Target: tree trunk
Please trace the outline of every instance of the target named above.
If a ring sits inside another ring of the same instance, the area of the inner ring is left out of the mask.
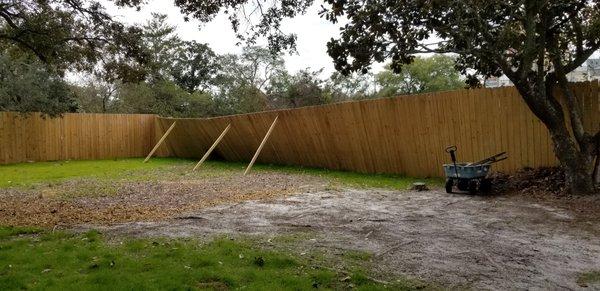
[[[567,190],[573,194],[592,194],[598,192],[594,182],[594,162],[597,152],[597,148],[592,139],[580,140],[575,139],[567,129],[567,123],[562,106],[554,96],[553,93],[554,82],[545,83],[539,82],[537,86],[530,87],[528,82],[520,82],[516,79],[515,85],[526,103],[530,109],[544,124],[549,131],[554,147],[554,152],[565,175]]]
[[[596,151],[584,151],[580,150],[569,133],[565,128],[551,129],[549,128],[554,147],[554,152],[561,166],[565,173],[566,185],[569,191],[573,194],[593,194],[597,192],[594,181],[594,163]]]

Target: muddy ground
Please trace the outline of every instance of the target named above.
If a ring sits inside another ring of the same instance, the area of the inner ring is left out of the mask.
[[[262,236],[267,242],[277,234],[299,232],[312,234],[298,243],[296,252],[300,254],[312,251],[359,250],[372,252],[378,269],[382,272],[419,278],[427,282],[436,282],[446,287],[505,290],[510,289],[564,289],[599,288],[576,282],[580,273],[600,269],[600,228],[597,222],[586,220],[567,210],[514,196],[500,197],[484,197],[445,193],[438,190],[424,192],[341,189],[302,193],[289,197],[266,201],[250,201],[220,206],[183,214],[179,218],[166,221],[128,223],[103,229],[110,233],[140,236],[206,237],[216,234],[250,234]]]
[[[30,189],[0,189],[0,224],[55,226],[68,229],[98,229],[110,236],[157,236],[211,238],[216,235],[254,236],[266,246],[273,245],[277,237],[297,234],[289,251],[299,255],[316,252],[339,254],[352,250],[369,251],[377,273],[412,277],[439,284],[444,287],[505,290],[510,289],[599,289],[600,286],[577,282],[581,273],[600,270],[600,228],[597,198],[583,198],[575,201],[555,200],[539,200],[522,195],[476,196],[460,194],[447,194],[440,190],[421,192],[347,188],[316,177],[265,172],[248,176],[228,175],[197,179],[103,182],[91,180],[77,180]]]

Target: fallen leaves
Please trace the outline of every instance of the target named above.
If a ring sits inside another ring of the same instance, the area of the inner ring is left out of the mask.
[[[72,180],[52,187],[45,186],[40,189],[0,189],[0,224],[19,226],[27,225],[44,226],[91,224],[111,224],[135,221],[146,221],[178,217],[187,212],[217,205],[235,203],[243,201],[272,199],[291,194],[307,184],[317,185],[321,179],[306,176],[277,173],[257,173],[249,176],[237,176],[231,175],[211,177],[202,177],[186,176],[177,180],[159,181],[103,181],[91,179]]]

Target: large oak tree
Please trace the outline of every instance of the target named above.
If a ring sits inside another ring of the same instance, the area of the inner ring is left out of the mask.
[[[511,80],[532,112],[543,122],[549,131],[554,145],[554,152],[566,172],[568,186],[574,193],[596,193],[593,175],[600,149],[600,132],[585,132],[581,105],[568,83],[566,75],[584,63],[600,46],[600,0],[482,0],[354,1],[329,0],[333,8],[326,12],[327,19],[334,21],[343,15],[349,19],[349,23],[344,27],[340,38],[328,43],[328,52],[333,58],[337,69],[346,72],[365,69],[374,61],[392,60],[392,67],[398,72],[403,65],[411,62],[415,54],[422,52],[453,53],[458,55],[458,66],[465,74],[471,69],[484,76],[497,76],[504,74]],[[562,105],[557,98],[555,88],[560,90],[566,101]],[[434,45],[424,44],[432,36],[442,40]],[[569,132],[569,122],[573,135]]]

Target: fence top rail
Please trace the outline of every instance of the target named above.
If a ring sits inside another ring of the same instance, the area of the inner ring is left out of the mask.
[[[117,117],[128,116],[158,116],[157,114],[141,113],[91,113],[69,112],[63,113],[58,115],[54,117],[50,117],[50,116],[42,112],[28,112],[6,111],[0,111],[0,114],[7,114],[17,116],[27,117],[36,116],[41,116],[45,118],[62,118],[66,116],[113,116]]]
[[[481,88],[465,89],[441,91],[424,93],[399,95],[394,97],[387,97],[359,100],[352,100],[326,104],[305,106],[301,107],[293,108],[276,109],[253,112],[202,118],[182,118],[158,116],[159,118],[167,120],[219,120],[239,117],[269,114],[274,116],[283,113],[294,112],[313,109],[316,108],[334,108],[338,106],[352,104],[359,104],[379,102],[386,100],[413,99],[414,98],[449,98],[455,94],[466,93],[477,94],[483,92],[488,92],[508,90],[516,90],[515,86],[503,86],[505,87],[487,88]],[[600,80],[590,80],[592,81],[574,82],[570,84],[573,86],[584,86],[596,83],[600,84]]]

